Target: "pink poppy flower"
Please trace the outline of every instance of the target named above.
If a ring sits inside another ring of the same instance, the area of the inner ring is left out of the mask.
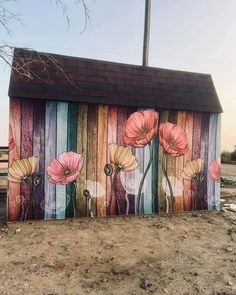
[[[188,152],[187,135],[184,129],[178,125],[167,122],[168,123],[164,123],[160,124],[159,131],[159,140],[160,144],[167,154],[173,157],[183,156],[184,155]]]
[[[59,155],[57,159],[52,160],[48,166],[47,167],[47,172],[50,178],[50,182],[56,184],[61,184],[65,185],[70,183],[74,181],[79,177],[81,170],[83,166],[84,158],[83,156],[74,152],[70,151],[71,152],[65,152]]]
[[[127,120],[126,125],[124,137],[124,143],[134,147],[143,147],[148,144],[149,144],[156,134],[158,129],[158,121],[159,117],[158,113],[153,110],[144,110],[146,111],[141,111],[131,114]]]
[[[210,175],[213,180],[217,182],[220,182],[221,174],[220,160],[214,160],[211,164],[208,169]]]

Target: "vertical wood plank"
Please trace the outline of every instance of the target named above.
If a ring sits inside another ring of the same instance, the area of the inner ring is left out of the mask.
[[[83,217],[87,216],[87,201],[85,196],[84,198],[83,192],[86,187],[87,164],[87,131],[88,133],[87,127],[88,129],[87,125],[88,117],[87,119],[88,109],[88,105],[86,104],[79,104],[78,111],[78,115],[77,142],[77,153],[83,155],[84,159],[84,163],[77,186],[76,207],[77,205],[77,216],[79,217]]]
[[[112,143],[117,143],[117,124],[118,124],[117,120],[118,108],[113,106],[109,106],[108,109],[108,135],[107,154],[107,163],[110,163],[110,158],[108,146]],[[107,212],[105,213],[108,215],[116,215],[117,213],[117,206],[116,201],[113,197],[112,202],[110,208],[107,206]],[[109,202],[110,204],[111,192],[111,186],[110,177],[107,177],[107,195],[106,202],[108,206]]]
[[[193,134],[192,153],[192,159],[195,160],[201,157],[201,113],[197,112],[194,113],[193,122]],[[197,208],[197,201],[199,189],[199,185],[197,181],[193,180],[192,181],[191,187],[192,189],[192,210],[196,210]]]
[[[217,114],[217,121],[216,144],[216,156],[215,154],[216,159],[220,159],[221,157],[221,114]],[[216,210],[220,210],[220,182],[215,182],[215,200]]]
[[[68,103],[66,102],[58,102],[57,107],[57,146],[56,153],[57,151],[57,156],[66,151],[67,151],[67,135],[68,127],[67,129],[68,115]],[[59,219],[64,219],[65,217],[65,211],[68,201],[68,200],[71,196],[70,197],[66,195],[66,186],[64,185],[56,185],[56,218]]]
[[[98,135],[97,160],[97,180],[98,184],[97,191],[97,216],[105,216],[106,214],[106,184],[107,178],[104,172],[104,167],[107,162],[107,136],[108,128],[107,124],[108,112],[108,106],[104,105],[100,105],[98,111],[98,130],[97,137]]]
[[[153,161],[151,175],[152,173],[152,180],[151,184],[152,188],[152,212],[154,213],[158,213],[158,165],[159,167],[158,152],[159,148],[158,135],[156,135],[153,140],[152,143]]]
[[[20,158],[21,136],[21,100],[19,99],[11,98],[10,101],[10,111],[9,118],[10,130],[12,130],[12,134],[15,146],[14,147],[9,153],[9,167],[11,167],[13,161]],[[19,183],[9,182],[8,185],[8,215],[7,217],[8,221],[18,221],[20,218],[20,203],[18,202],[18,198],[20,194],[20,185]]]
[[[187,154],[184,157],[184,167],[186,163],[192,160],[192,156],[193,138],[193,119],[194,115],[193,112],[187,112],[186,115],[186,124],[185,128],[187,136],[188,146],[189,150]],[[184,205],[184,211],[191,211],[192,207],[191,188],[191,180],[186,180],[185,178],[183,182],[184,184],[184,201],[183,199]]]
[[[172,157],[168,155],[167,158],[167,172],[168,176],[176,177],[176,157]],[[173,110],[172,110],[170,111],[169,112],[169,116],[168,121],[173,124],[177,124],[177,120],[178,112]],[[170,199],[171,204],[170,211],[172,208],[172,212],[175,212],[176,208],[175,200],[175,196],[172,200]]]
[[[150,168],[146,175],[143,187],[144,187],[144,201],[143,212],[146,214],[151,214],[152,212],[152,173],[152,169],[153,163],[152,163]],[[144,168],[145,170],[147,166],[150,158],[150,150],[149,145],[147,145],[143,148],[144,152]]]
[[[44,201],[44,186],[45,164],[45,101],[42,101],[38,100],[34,102],[33,107],[34,107],[33,112],[33,154],[38,157],[38,173],[42,178],[41,184],[36,188],[35,195],[35,204],[36,218],[39,219],[43,219],[44,217],[44,209],[42,209],[42,204]]]
[[[22,100],[22,108],[21,135],[21,158],[25,158],[29,157],[33,155],[33,102],[30,100]],[[21,186],[21,196],[23,196],[25,209],[29,207],[30,205],[30,192],[28,187],[26,183],[22,181]],[[32,212],[28,211],[27,219],[32,219]]]
[[[87,126],[88,133],[87,138],[87,180],[89,180],[95,183],[96,183],[97,179],[97,148],[98,138],[97,134],[98,128],[98,106],[93,104],[89,104],[88,107],[88,113],[87,117],[88,121]],[[97,206],[97,202],[96,198],[97,194],[96,189],[96,185],[94,185],[93,193],[92,191],[94,205],[93,212],[94,216],[98,215],[97,214],[97,209],[96,211]]]
[[[217,125],[217,119],[218,115],[216,114],[210,114],[209,127],[209,131],[208,146],[210,147],[208,150],[208,162],[207,166],[209,167],[211,164],[216,158],[216,145]],[[208,210],[212,210],[215,209],[215,185],[210,176],[207,170],[207,176],[206,174],[207,180],[207,196]]]
[[[201,126],[201,158],[203,161],[202,170],[204,175],[204,179],[203,180],[200,184],[199,193],[199,201],[198,206],[200,206],[196,209],[201,209],[206,210],[208,209],[207,200],[207,184],[208,164],[208,157],[209,129],[209,122],[210,114],[208,113],[202,113]]]
[[[162,164],[164,155],[164,152],[162,147],[159,147],[158,152],[158,212],[166,212],[166,196],[164,191],[162,187],[162,180],[164,176],[162,168]],[[169,113],[168,111],[160,110],[159,124],[164,123],[168,121]]]
[[[182,170],[184,166],[184,158],[182,155],[181,157],[177,157],[176,160],[175,172],[177,180],[178,182],[179,180],[182,184],[183,186],[183,180],[181,176],[180,175]],[[175,206],[176,212],[183,212],[184,210],[184,205],[183,190],[181,194],[182,195],[175,196]],[[177,117],[177,125],[185,129],[186,117],[186,112],[184,111],[179,111]]]
[[[68,124],[67,129],[68,127],[67,134],[67,150],[70,151],[77,152],[77,129],[78,109],[78,104],[76,103],[70,102],[68,105]],[[75,217],[74,214],[74,203],[73,198],[76,196],[74,195],[75,189],[75,185],[72,183],[66,186],[66,190],[67,196],[70,196],[70,199],[66,207],[65,218]],[[75,205],[76,207],[76,203],[75,201]],[[79,178],[78,181],[79,183]]]
[[[127,116],[127,108],[125,107],[119,107],[118,110],[118,115],[117,119],[118,123],[117,130],[117,144],[120,145],[124,145],[123,138]],[[120,176],[120,174],[119,173],[117,177],[116,188],[116,197],[120,205],[120,214],[125,214],[126,212],[126,206],[125,193],[126,193],[121,181]]]
[[[52,160],[56,158],[56,152],[57,130],[57,102],[53,101],[46,101],[45,126],[45,169]],[[56,185],[49,182],[49,177],[45,172],[45,188],[44,186],[45,194],[45,208],[44,219],[56,219]]]

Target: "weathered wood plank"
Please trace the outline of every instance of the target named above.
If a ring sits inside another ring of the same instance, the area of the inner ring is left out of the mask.
[[[68,118],[68,103],[64,102],[58,102],[57,107],[57,141],[56,145],[57,145],[56,149],[57,157],[62,153],[66,151],[67,151],[67,134],[68,130],[67,126]],[[66,186],[64,185],[56,185],[56,218],[59,219],[63,219],[65,218],[65,214],[67,203],[68,205],[68,200],[70,200],[71,196],[67,196],[66,190]]]
[[[175,172],[177,181],[180,181],[182,184],[183,186],[183,180],[181,176],[180,175],[182,170],[184,166],[184,157],[182,156],[176,158]],[[175,198],[175,208],[176,212],[183,212],[184,210],[184,205],[183,190],[181,194],[182,195],[176,195]],[[182,111],[179,111],[177,117],[177,125],[180,126],[185,130],[186,118],[186,112]]]
[[[118,107],[110,106],[109,105],[108,112],[108,134],[107,153],[107,163],[110,163],[110,158],[108,146],[112,143],[117,143],[117,126],[118,122],[117,121],[118,111]],[[107,210],[106,214],[109,215],[116,215],[117,213],[117,206],[116,201],[113,197],[110,201],[111,195],[111,182],[110,177],[107,177],[107,196],[106,200],[107,204]],[[111,200],[111,204],[109,209],[109,205]]]
[[[201,158],[203,161],[202,166],[202,170],[204,175],[204,179],[200,182],[199,195],[199,203],[197,209],[201,209],[206,210],[208,209],[207,200],[207,184],[208,164],[208,153],[209,133],[209,124],[210,114],[208,113],[202,113],[201,124]]]
[[[77,216],[82,217],[88,216],[87,215],[87,200],[85,196],[84,198],[83,192],[86,187],[87,164],[87,140],[88,133],[87,135],[88,129],[87,123],[88,119],[87,117],[88,113],[88,105],[86,104],[79,104],[78,111],[78,120],[77,125],[78,123],[77,134],[77,153],[83,155],[84,159],[84,164],[80,175],[79,180],[77,183],[77,191],[76,200],[77,212]]]
[[[192,158],[193,160],[197,159],[201,157],[201,113],[197,112],[194,113],[193,122],[193,134],[192,153]],[[192,195],[191,193],[192,199],[192,209],[195,210],[197,209],[198,196],[199,190],[199,185],[198,181],[194,180],[192,180],[192,186],[191,184],[192,191]]]
[[[221,114],[217,114],[217,125],[216,142],[216,159],[220,160],[221,152]],[[215,182],[215,202],[216,208],[214,209],[220,210],[220,182]]]
[[[39,100],[34,103],[33,116],[33,154],[38,157],[38,173],[42,178],[41,184],[40,185],[36,187],[35,194],[35,203],[36,219],[43,219],[44,217],[44,210],[42,206],[42,204],[44,201],[44,185],[45,163],[45,101],[41,101]]]
[[[187,112],[186,115],[186,119],[185,128],[187,136],[188,146],[189,150],[187,154],[184,157],[184,167],[186,163],[192,160],[192,156],[193,138],[193,120],[194,116],[193,112]],[[191,211],[192,209],[192,200],[191,196],[192,192],[191,191],[191,180],[187,180],[185,178],[183,182],[184,184],[184,201],[183,199],[184,205],[184,211]]]
[[[97,200],[96,198],[97,194],[96,190],[97,174],[97,159],[98,161],[97,154],[98,134],[97,135],[98,127],[98,105],[95,105],[91,104],[89,105],[88,106],[88,112],[87,116],[88,124],[87,131],[88,129],[87,136],[87,180],[91,181],[93,183],[92,187],[93,191],[89,192],[92,194],[93,198],[94,207],[93,208],[93,213],[95,217],[97,214],[97,209],[96,211],[97,205]]]
[[[10,113],[9,118],[10,132],[9,137],[14,145],[13,149],[9,151],[9,167],[11,167],[13,161],[20,158],[21,136],[21,100],[19,99],[11,98],[10,101]],[[20,193],[20,185],[19,183],[9,182],[8,185],[8,215],[7,217],[8,221],[16,221],[20,220],[20,217],[21,211],[19,199]]]
[[[104,172],[104,167],[107,162],[107,143],[108,127],[107,123],[108,113],[108,106],[102,105],[100,105],[98,111],[98,128],[97,159],[97,212],[97,216],[105,216],[106,214],[106,186],[107,178]]]
[[[52,160],[56,158],[56,153],[57,131],[57,102],[51,101],[46,102],[45,125],[45,169],[49,165]],[[45,203],[44,201],[45,206],[44,219],[56,219],[56,185],[49,182],[49,177],[45,172],[45,188],[44,186],[45,194]]]
[[[21,158],[26,158],[32,156],[33,152],[33,101],[29,100],[22,100],[22,104],[21,111],[22,115],[21,126]],[[28,187],[26,183],[22,181],[21,186],[21,195],[24,199],[22,200],[24,200],[23,207],[24,205],[24,210],[30,206],[30,192]],[[28,210],[27,219],[32,219],[32,212]]]
[[[70,151],[77,152],[77,131],[78,111],[78,105],[79,104],[70,102],[68,105],[68,124],[67,129],[68,127],[67,134],[67,150]],[[66,207],[65,218],[74,217],[74,212],[76,209],[74,211],[74,205],[76,206],[76,202],[75,185],[73,183],[66,185],[66,191],[67,195],[71,197]]]

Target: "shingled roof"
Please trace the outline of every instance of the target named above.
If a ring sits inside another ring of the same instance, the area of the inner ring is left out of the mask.
[[[34,51],[19,49],[15,49],[13,63],[26,58],[31,61],[28,66],[34,77],[32,80],[27,78],[12,71],[9,89],[9,97],[39,99],[66,100],[79,102],[133,106],[148,107],[154,107],[162,109],[171,109],[210,112],[222,112],[222,108],[215,90],[211,75],[149,67],[110,62],[51,54],[40,54]],[[50,80],[50,83],[46,83],[45,80]]]

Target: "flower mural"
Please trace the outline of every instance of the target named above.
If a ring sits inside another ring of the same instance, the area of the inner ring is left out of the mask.
[[[162,147],[164,151],[164,155],[162,163],[162,169],[167,183],[169,187],[170,195],[171,200],[166,201],[166,212],[170,211],[169,210],[168,206],[172,205],[172,210],[175,211],[174,206],[174,194],[171,182],[167,173],[167,156],[176,157],[184,156],[188,151],[187,135],[185,130],[182,127],[175,124],[169,123],[171,122],[168,122],[160,124],[159,129],[159,142]]]
[[[150,153],[149,161],[145,169],[142,179],[141,179],[137,196],[138,211],[141,213],[141,193],[145,178],[151,166],[153,159],[153,153],[151,143],[154,137],[156,136],[158,129],[159,114],[153,110],[146,110],[144,111],[139,111],[134,113],[129,116],[126,123],[124,137],[124,143],[133,147],[139,148],[143,148],[147,145],[149,145]]]
[[[47,172],[50,178],[50,182],[56,184],[60,184],[65,185],[73,182],[79,177],[81,170],[83,166],[84,158],[83,156],[74,152],[70,151],[71,152],[65,152],[59,155],[57,159],[53,159],[47,167]]]
[[[202,161],[199,157],[198,159],[191,161],[187,162],[184,168],[181,173],[181,175],[184,179],[189,180],[196,178],[199,175],[201,171],[202,163]]]
[[[110,157],[111,162],[114,164],[115,164],[117,170],[122,170],[126,172],[129,171],[131,171],[138,167],[138,163],[136,158],[133,154],[131,150],[129,148],[125,147],[113,143],[109,145]]]
[[[41,182],[41,176],[37,175],[34,176],[35,172],[36,172],[38,160],[36,156],[31,156],[31,157],[15,160],[13,162],[11,167],[9,168],[8,173],[8,180],[11,182],[20,183],[23,181],[27,184],[29,191],[30,202],[28,207],[26,208],[25,209],[24,196],[20,196],[21,214],[21,220],[25,220],[27,219],[29,210],[32,209],[34,219],[38,218],[37,217],[36,215],[35,204],[35,189]]]
[[[160,144],[164,150],[167,154],[173,157],[177,157],[185,155],[188,152],[187,135],[184,129],[178,125],[167,122],[168,123],[164,123],[160,124],[159,131],[159,140]]]
[[[107,205],[110,211],[111,203],[115,200],[116,200],[118,211],[120,215],[120,205],[118,200],[116,197],[116,187],[117,177],[120,171],[122,171],[126,172],[131,171],[137,168],[138,166],[138,162],[135,156],[132,152],[128,147],[126,147],[112,143],[113,144],[109,144],[110,160],[111,164],[106,164],[104,168],[104,171],[107,176],[110,176],[111,188],[111,195],[109,201]],[[115,170],[113,174],[113,169],[112,165],[115,165]]]
[[[8,173],[8,177],[9,181],[13,182],[17,182],[19,183],[23,181],[24,180],[26,180],[36,172],[37,164],[37,157],[33,156],[30,157],[13,161],[12,166],[9,168]]]
[[[220,160],[214,160],[211,164],[208,169],[208,171],[213,181],[220,182],[221,175],[221,171]]]
[[[124,138],[124,143],[131,146],[141,148],[148,144],[149,144],[156,134],[158,129],[158,121],[159,117],[158,113],[153,110],[144,110],[146,111],[141,111],[131,114],[126,123]]]

